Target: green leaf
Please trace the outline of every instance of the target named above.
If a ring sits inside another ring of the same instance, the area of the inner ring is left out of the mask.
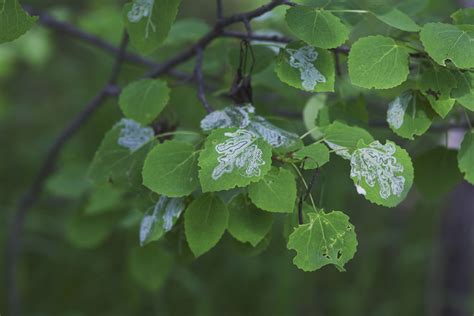
[[[392,131],[403,138],[414,139],[415,135],[419,136],[425,133],[429,128],[435,115],[427,99],[422,95],[410,90],[411,91],[406,91],[399,96],[389,104],[387,112],[387,121]]]
[[[458,153],[458,164],[459,168],[464,175],[465,179],[472,184],[474,184],[474,131],[470,130],[472,131],[466,133],[462,142],[460,149]]]
[[[111,233],[117,222],[116,216],[109,214],[103,214],[92,216],[79,213],[75,213],[68,223],[66,229],[66,238],[75,246],[79,248],[94,248],[101,244]]]
[[[141,173],[143,162],[148,152],[155,143],[153,129],[148,127],[143,127],[138,123],[130,119],[122,119],[106,134],[89,168],[88,176],[94,183],[99,184],[109,183],[121,187],[128,187],[135,188],[140,186],[142,182]]]
[[[329,150],[324,144],[320,143],[313,143],[301,149],[294,153],[293,157],[299,159],[304,160],[304,169],[315,169],[321,167],[329,161]]]
[[[185,207],[183,198],[171,198],[161,195],[157,203],[150,208],[143,217],[140,226],[140,245],[143,246],[153,241],[159,240],[163,235],[171,230],[183,211]]]
[[[378,35],[361,38],[353,44],[348,57],[349,71],[351,82],[355,85],[365,88],[388,89],[399,85],[405,81],[409,73],[408,52],[406,48],[398,44],[391,38]]]
[[[161,80],[143,79],[132,83],[125,87],[119,98],[119,105],[125,116],[138,122],[145,125],[151,123],[160,113],[169,101],[170,90],[168,87],[166,82]]]
[[[159,194],[163,194],[170,197],[179,197],[188,195],[194,191],[198,186],[197,167],[197,161],[198,153],[191,144],[180,141],[171,140],[155,146],[150,152],[146,158],[143,168],[143,184],[151,190]]]
[[[358,149],[353,152],[351,159],[351,170],[350,175],[354,182],[358,193],[362,195],[371,202],[388,207],[394,207],[404,200],[412,185],[413,181],[413,168],[411,160],[407,152],[392,142],[387,140],[384,146],[380,142],[375,141],[367,145],[361,140],[358,145]]]
[[[451,16],[455,24],[474,24],[474,8],[463,8],[465,9],[460,9],[453,13]]]
[[[221,128],[213,131],[206,140],[204,148],[199,157],[199,178],[203,192],[218,191],[230,189],[237,187],[243,187],[260,180],[271,169],[271,159],[272,153],[270,145],[251,131],[243,129],[229,128]]]
[[[145,247],[147,248],[133,247],[129,257],[129,265],[131,274],[137,283],[149,291],[156,291],[164,284],[173,264],[173,257],[165,250],[159,247]]]
[[[326,107],[325,103],[327,98],[327,94],[315,94],[308,100],[303,111],[303,119],[306,129],[311,132],[310,134],[313,139],[320,139],[323,135],[322,131],[318,127],[317,129],[315,123],[319,116],[322,110]]]
[[[264,238],[270,230],[273,222],[273,218],[271,214],[262,211],[257,208],[243,195],[240,195],[231,201],[228,207],[229,213],[228,232],[236,239],[241,242],[249,242],[254,247],[258,245]]]
[[[419,86],[421,91],[427,98],[435,112],[443,118],[450,112],[455,102],[455,100],[451,98],[451,91],[457,84],[456,79],[452,73],[448,69],[441,67],[433,67],[428,70],[423,72],[419,80]]]
[[[462,72],[457,70],[454,74],[456,78],[457,83],[457,87],[451,91],[451,98],[455,98],[457,102],[470,111],[474,111],[474,75],[470,72],[466,71]]]
[[[375,15],[378,19],[388,25],[403,31],[412,32],[417,32],[421,30],[421,27],[416,23],[405,13],[401,11],[396,8],[391,8],[393,9],[386,10],[382,12],[376,12]]]
[[[20,4],[17,0],[0,0],[0,44],[3,43],[15,40],[16,39],[28,31],[34,24],[38,18],[30,16],[23,10]]]
[[[187,208],[184,215],[185,235],[190,248],[196,257],[198,257],[208,251],[218,243],[228,226],[229,213],[225,205],[217,196],[208,193],[202,195],[192,202]]]
[[[248,55],[247,60],[248,61],[244,64],[246,69],[242,69],[243,75],[256,74],[266,69],[272,62],[275,58],[275,52],[269,48],[264,46],[256,45],[252,45],[250,49],[253,51]],[[240,58],[240,47],[236,46],[229,50],[228,60],[230,64],[234,71],[238,70]],[[254,62],[251,61],[254,57]]]
[[[302,42],[294,42],[281,49],[275,66],[275,70],[280,80],[285,83],[291,86],[302,90],[316,92],[334,92],[335,70],[333,56],[329,51],[322,49],[309,46]]]
[[[286,17],[287,24],[291,31],[300,39],[312,46],[328,49],[337,47],[343,44],[348,39],[349,33],[349,29],[341,21],[338,17],[327,11],[305,6],[294,6],[287,10]]]
[[[436,147],[436,148],[429,150],[418,156],[414,159],[415,185],[420,192],[429,199],[436,200],[443,196],[444,194],[449,192],[458,182],[462,180],[462,176],[457,165],[457,151],[448,149],[444,147]]]
[[[289,213],[293,211],[296,199],[296,182],[293,174],[286,169],[273,167],[259,182],[249,185],[248,190],[249,197],[254,204],[259,208],[270,212]]]
[[[87,180],[85,174],[87,170],[87,166],[85,166],[74,164],[67,164],[61,168],[50,177],[47,179],[46,186],[47,190],[51,193],[57,196],[73,199],[77,199],[86,192],[90,184]]]
[[[192,42],[196,41],[207,33],[210,29],[209,25],[203,20],[194,18],[187,18],[178,20],[173,24],[165,41],[163,45],[183,45]]]
[[[132,45],[142,53],[147,54],[153,52],[165,40],[176,17],[181,0],[135,0],[125,5],[123,12],[124,23],[127,29]]]
[[[357,240],[354,227],[349,221],[349,217],[340,211],[333,211],[329,213],[320,212],[316,213],[309,213],[309,223],[303,224],[296,228],[289,238],[287,248],[296,250],[297,254],[294,259],[293,262],[297,267],[305,271],[314,271],[328,264],[334,264],[338,270],[344,271],[344,266],[349,260],[353,258],[357,248]]]
[[[346,159],[350,159],[352,152],[357,148],[359,140],[363,140],[365,143],[369,143],[373,141],[372,135],[364,129],[359,127],[351,126],[342,123],[338,121],[335,121],[323,130],[325,135],[324,139],[326,144],[338,155]]]
[[[96,214],[117,210],[121,205],[121,198],[123,192],[118,190],[110,185],[105,185],[94,188],[94,189],[89,197],[84,213],[89,215]]]
[[[425,49],[432,59],[442,66],[446,66],[446,61],[449,60],[458,68],[474,68],[474,25],[454,25],[442,23],[429,23],[424,25],[420,34],[420,38],[425,48]]]

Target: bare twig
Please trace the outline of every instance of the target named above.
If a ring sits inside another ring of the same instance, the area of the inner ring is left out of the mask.
[[[205,86],[204,79],[202,71],[203,53],[202,49],[198,48],[198,49],[196,57],[196,62],[194,70],[194,75],[196,80],[198,93],[198,97],[201,102],[204,106],[204,107],[208,114],[214,111],[212,107],[208,102],[205,95]]]
[[[27,191],[20,200],[14,213],[7,240],[6,251],[6,277],[10,315],[16,316],[21,314],[21,302],[16,280],[18,263],[18,256],[21,252],[21,242],[20,238],[23,230],[23,224],[30,208],[34,204],[41,193],[46,179],[54,169],[57,160],[62,149],[68,140],[73,137],[76,133],[99,106],[110,96],[118,94],[115,82],[116,82],[123,62],[128,41],[128,35],[124,32],[116,60],[109,79],[107,83],[85,107],[82,111],[69,122],[53,143],[38,173]]]
[[[223,17],[223,5],[222,0],[216,0],[216,10],[217,20],[220,21]]]

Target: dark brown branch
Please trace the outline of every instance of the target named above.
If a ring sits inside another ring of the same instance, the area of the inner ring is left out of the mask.
[[[258,17],[272,10],[278,6],[288,4],[286,0],[273,0],[273,1],[254,10],[244,13],[236,14],[226,18],[223,18],[216,23],[213,29],[198,40],[195,44],[190,47],[161,65],[155,68],[144,76],[147,77],[155,78],[167,73],[172,69],[178,65],[185,62],[194,57],[199,49],[203,50],[214,40],[222,35],[225,27],[240,22]]]
[[[84,108],[84,109],[69,122],[53,143],[50,148],[46,157],[43,162],[39,171],[25,194],[21,198],[13,215],[12,222],[9,228],[6,247],[6,277],[9,308],[10,315],[16,316],[21,314],[21,302],[16,280],[18,263],[18,257],[21,252],[21,237],[23,229],[23,225],[29,210],[36,201],[41,193],[45,182],[49,175],[53,172],[58,158],[62,149],[69,139],[71,139],[100,105],[110,96],[118,94],[115,84],[118,78],[128,42],[128,35],[124,32],[116,60],[109,79],[107,83],[97,94]]]
[[[194,70],[194,74],[196,81],[198,93],[198,97],[201,102],[204,106],[204,107],[208,114],[214,111],[213,107],[208,103],[208,102],[205,95],[205,88],[204,77],[202,71],[203,53],[202,49],[198,49],[198,51],[196,55],[196,62]]]
[[[223,5],[222,1],[224,0],[216,0],[216,12],[217,20],[220,21],[223,17]]]

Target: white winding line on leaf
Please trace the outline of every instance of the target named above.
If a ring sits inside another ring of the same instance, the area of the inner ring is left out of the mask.
[[[265,162],[262,158],[262,151],[255,143],[258,137],[252,132],[242,129],[240,129],[235,132],[227,132],[224,135],[230,138],[222,143],[216,145],[215,149],[218,154],[217,160],[219,164],[215,167],[212,173],[212,179],[217,180],[226,173],[233,173],[234,168],[239,169],[242,176],[251,177],[261,176],[261,166],[265,165]]]
[[[149,35],[149,28],[151,28],[153,32],[156,32],[156,27],[152,21],[152,16],[153,10],[154,0],[135,0],[130,11],[128,12],[127,16],[129,21],[133,23],[137,23],[141,21],[142,18],[147,18],[145,33],[145,38],[147,39]]]
[[[205,131],[209,131],[218,128],[228,128],[233,127],[242,129],[246,129],[254,133],[257,137],[261,137],[266,140],[269,144],[275,148],[283,147],[290,147],[298,139],[298,135],[284,130],[272,124],[261,116],[255,115],[255,109],[250,103],[242,106],[231,106],[227,107],[222,110],[215,111],[207,115],[201,122],[201,128]]]
[[[351,158],[351,177],[357,177],[356,189],[359,194],[365,195],[367,191],[360,185],[363,180],[369,187],[373,187],[377,182],[380,189],[379,193],[382,199],[387,199],[392,195],[400,196],[404,189],[405,181],[405,177],[396,174],[404,172],[403,167],[393,155],[396,151],[395,145],[391,143],[383,145],[378,141],[374,141],[367,147],[355,150]]]
[[[148,127],[143,127],[137,122],[133,120],[129,119],[123,119],[118,123],[121,128],[119,136],[117,143],[121,146],[127,148],[132,152],[136,151],[138,149],[151,140],[154,136],[154,132],[152,128]]]
[[[389,125],[396,129],[398,129],[403,125],[405,113],[409,103],[412,98],[411,94],[406,93],[399,96],[393,101],[389,104],[387,112],[387,121]]]
[[[304,46],[296,50],[288,48],[286,50],[290,56],[289,62],[291,67],[295,68],[299,70],[303,89],[307,91],[313,91],[315,87],[318,83],[325,83],[326,79],[315,67],[313,63],[317,60],[318,54],[314,47],[308,46]]]

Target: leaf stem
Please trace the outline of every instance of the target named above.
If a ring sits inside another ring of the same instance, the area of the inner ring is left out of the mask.
[[[364,10],[352,10],[340,9],[337,9],[333,10],[324,10],[328,12],[339,13],[357,13],[362,14],[371,13],[370,11]]]
[[[290,163],[293,167],[299,176],[303,184],[307,191],[308,189],[309,191],[309,187],[306,182],[301,172],[297,166],[293,163]],[[312,204],[313,208],[315,211],[315,212],[319,212],[318,211],[315,204],[314,200],[311,193],[308,192],[309,197]]]

